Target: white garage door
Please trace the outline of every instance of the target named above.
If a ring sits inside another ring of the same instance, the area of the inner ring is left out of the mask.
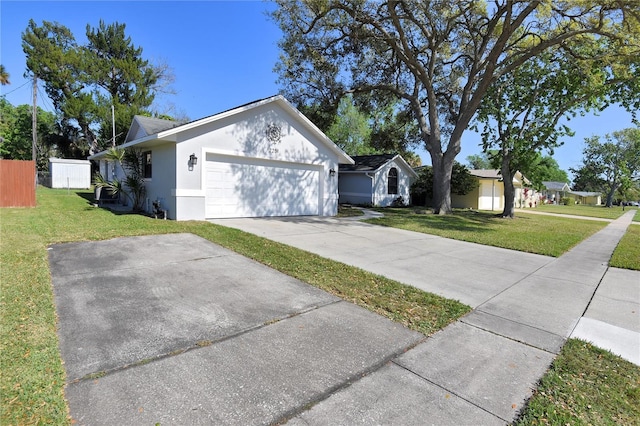
[[[481,181],[479,203],[478,210],[498,210],[502,208],[501,205],[502,197],[503,197],[501,189],[494,181]]]
[[[208,155],[206,163],[206,218],[256,217],[279,216],[319,215],[320,171],[319,166],[296,163],[287,163],[268,160],[242,157]]]

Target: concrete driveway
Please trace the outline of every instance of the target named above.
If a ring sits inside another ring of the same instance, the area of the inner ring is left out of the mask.
[[[386,319],[190,234],[178,234],[113,239],[108,241],[61,244],[50,247],[50,264],[57,312],[61,353],[67,373],[66,395],[74,421],[79,425],[150,424],[266,424],[282,422],[384,364],[424,340],[422,336]]]
[[[617,346],[636,357],[640,346],[638,272],[608,269],[607,261],[632,218],[628,213],[557,259],[449,240],[342,219],[314,218],[220,220],[215,222],[241,229],[374,272],[472,305],[475,311],[429,338],[190,234],[122,238],[108,241],[53,245],[50,249],[50,263],[58,320],[61,353],[67,372],[66,394],[73,419],[79,424],[280,424],[289,420],[294,425],[361,424],[503,424],[512,422],[568,336],[579,330],[582,338],[600,343],[593,333],[602,331]]]
[[[253,218],[212,220],[213,223],[235,228],[286,244],[414,286],[423,290],[465,303],[475,308],[551,262],[555,258],[442,238],[437,236],[368,224],[354,219],[314,217],[291,217],[287,218]]]

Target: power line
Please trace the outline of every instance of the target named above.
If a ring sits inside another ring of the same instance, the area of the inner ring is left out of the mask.
[[[18,87],[8,92],[1,95],[2,96],[6,96],[20,89],[28,84],[32,83],[32,81],[30,80],[28,81],[25,82],[25,83]]]
[[[55,112],[55,108],[53,106],[49,101],[48,95],[47,97],[45,92],[43,94],[42,90],[39,85],[37,89],[40,96],[40,98],[43,104],[46,104],[45,107],[49,108],[44,110],[50,112]]]

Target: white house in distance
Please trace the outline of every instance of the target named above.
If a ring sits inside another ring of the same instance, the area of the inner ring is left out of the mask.
[[[353,160],[282,96],[273,96],[185,124],[136,116],[124,143],[120,148],[136,148],[143,152],[146,186],[147,210],[151,210],[152,202],[158,200],[170,219],[183,220],[202,220],[212,218],[316,215],[329,216],[337,214],[338,198],[338,164],[352,164]],[[117,174],[122,172],[108,165],[104,151],[89,158],[100,162],[100,170],[107,179],[110,168]]]
[[[370,205],[384,207],[391,205],[400,196],[406,204],[410,203],[410,186],[419,175],[412,169],[400,155],[392,154],[383,154],[380,155],[353,156],[354,164],[341,164],[339,171],[339,203],[344,203]]]
[[[579,204],[590,205],[602,205],[602,194],[599,192],[574,191],[570,191],[572,198],[575,198],[575,202]]]
[[[569,185],[565,182],[544,181],[542,182],[545,187],[545,195],[548,203],[556,204],[560,203],[561,199],[565,197],[570,191]]]
[[[461,195],[451,194],[451,199],[452,207],[494,211],[504,209],[504,183],[499,170],[489,169],[482,170],[469,170],[470,174],[476,177],[478,181],[478,187],[472,191],[465,195]],[[540,194],[528,187],[532,183],[519,171],[514,174],[513,183],[515,188],[514,201],[515,208],[524,208],[535,207],[540,201]]]

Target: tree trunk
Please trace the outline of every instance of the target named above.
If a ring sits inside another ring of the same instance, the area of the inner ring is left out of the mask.
[[[450,157],[446,155],[431,155],[433,172],[433,205],[434,213],[442,215],[451,214],[452,212],[451,201],[451,181],[454,156]]]
[[[615,194],[616,191],[620,185],[614,183],[614,184],[611,185],[607,194],[605,205],[607,207],[612,207],[613,203],[613,198]]]
[[[504,190],[504,208],[502,213],[502,217],[507,218],[514,218],[514,212],[515,188],[513,183],[513,179],[515,175],[515,171],[510,171],[510,155],[503,155],[501,166],[501,174],[503,178]]]
[[[514,218],[514,211],[515,189],[513,183],[513,175],[505,177],[503,173],[504,191],[504,208],[502,213],[502,217],[507,218]]]

